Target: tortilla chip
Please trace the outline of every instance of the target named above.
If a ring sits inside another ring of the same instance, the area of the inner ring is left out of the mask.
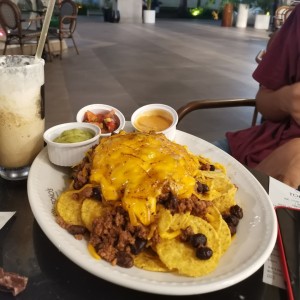
[[[168,272],[170,271],[161,261],[157,254],[153,251],[149,249],[145,250],[139,254],[134,258],[134,265],[139,268],[150,271],[161,272]]]
[[[186,222],[189,216],[189,214],[178,214],[172,215],[170,211],[168,209],[162,208],[161,208],[159,212],[158,231],[159,235],[163,238],[168,239],[172,239],[181,234],[181,228],[186,227],[187,227]]]
[[[86,198],[83,202],[81,208],[81,217],[82,221],[86,228],[90,231],[92,231],[92,224],[94,219],[102,215],[104,210],[102,203],[99,201],[94,199]]]
[[[235,205],[236,204],[235,197],[236,189],[235,187],[231,187],[233,188],[226,193],[228,194],[225,194],[218,198],[213,200],[214,205],[215,205],[220,212],[222,214],[223,214],[229,211],[230,207]]]
[[[170,270],[176,270],[180,274],[193,277],[202,276],[211,272],[217,267],[220,257],[220,243],[218,235],[216,231],[209,223],[198,217],[188,215],[188,219],[184,223],[181,229],[185,229],[190,226],[193,230],[194,234],[201,233],[207,237],[207,245],[213,252],[212,257],[206,260],[202,260],[196,257],[196,249],[186,242],[182,242],[179,238],[167,239],[163,239],[155,246],[160,259]]]
[[[220,229],[221,228],[222,216],[217,208],[213,205],[207,207],[207,211],[205,217],[205,218],[209,224],[213,226],[214,229],[218,232]]]
[[[220,247],[221,255],[223,255],[227,250],[231,244],[232,240],[231,233],[229,228],[226,222],[222,219],[221,220],[221,225],[219,231],[218,229],[218,233],[220,240]]]
[[[220,171],[202,171],[202,174],[204,177],[201,182],[206,183],[209,188],[209,192],[202,195],[201,194],[201,199],[211,201],[230,194],[234,197],[235,194],[237,189],[235,185],[229,179],[226,174]]]
[[[71,225],[84,225],[81,218],[81,211],[82,201],[75,199],[74,194],[75,192],[72,190],[64,192],[63,192],[57,200],[55,206],[55,211],[58,216],[62,218],[65,223]]]

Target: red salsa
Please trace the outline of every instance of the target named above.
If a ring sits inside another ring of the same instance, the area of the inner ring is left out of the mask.
[[[110,110],[112,111],[105,111],[96,114],[90,111],[86,111],[84,115],[83,122],[86,122],[98,125],[101,129],[101,133],[111,133],[117,129],[120,125],[120,121],[114,110]]]

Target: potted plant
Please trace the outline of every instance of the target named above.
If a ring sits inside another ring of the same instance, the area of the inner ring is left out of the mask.
[[[274,2],[271,0],[256,0],[256,6],[261,8],[265,15],[266,14],[270,14],[273,9]]]
[[[152,10],[152,0],[146,0],[146,9],[143,10],[143,17],[144,23],[154,24],[155,22],[156,12],[153,8]]]
[[[233,2],[229,0],[224,0],[226,1],[221,1],[222,17],[222,19],[221,26],[226,27],[231,27],[233,23],[233,11],[234,7]]]
[[[242,1],[238,3],[237,8],[238,9],[237,14],[236,23],[236,27],[241,28],[246,28],[248,24],[248,19],[250,6],[252,2],[252,0],[242,0]]]
[[[256,13],[254,27],[257,29],[269,29],[270,21],[270,12],[272,11],[272,7],[273,3],[271,0],[257,0],[256,4],[261,10],[261,12],[257,14]]]

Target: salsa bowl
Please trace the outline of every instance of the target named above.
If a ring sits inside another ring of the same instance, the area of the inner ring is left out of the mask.
[[[114,107],[109,105],[103,104],[90,104],[80,109],[77,114],[76,119],[77,122],[90,123],[98,125],[100,127],[101,131],[100,137],[110,136],[113,133],[117,133],[125,127],[125,118],[121,111]]]

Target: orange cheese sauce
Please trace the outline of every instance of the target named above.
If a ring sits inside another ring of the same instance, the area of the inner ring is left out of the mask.
[[[144,113],[137,117],[134,124],[136,128],[140,131],[145,132],[155,131],[156,132],[160,132],[166,129],[171,126],[172,122],[172,117],[168,112],[161,110],[157,109],[157,110],[148,111]]]

